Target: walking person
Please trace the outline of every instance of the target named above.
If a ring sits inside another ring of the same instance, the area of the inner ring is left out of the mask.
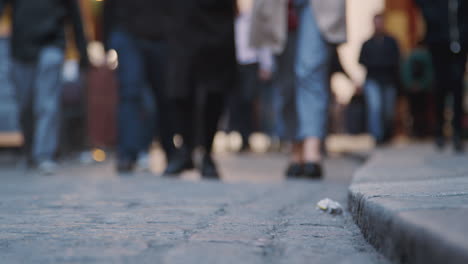
[[[431,56],[428,50],[424,44],[420,42],[410,53],[404,61],[401,68],[401,78],[406,90],[406,95],[408,99],[412,122],[411,132],[413,137],[422,139],[430,135],[431,128],[431,120],[430,116],[432,108],[433,85],[434,73]]]
[[[346,42],[346,27],[345,0],[320,1],[316,0],[281,0],[275,1],[257,0],[256,4],[259,20],[253,26],[252,45],[256,47],[268,46],[277,54],[282,54],[278,57],[277,68],[273,82],[280,87],[281,94],[281,103],[279,108],[283,115],[287,114],[290,118],[285,118],[283,134],[288,136],[292,142],[291,162],[286,172],[286,176],[293,177],[320,178],[323,174],[321,165],[322,159],[321,146],[326,133],[329,90],[329,74],[331,67],[331,56],[334,46]]]
[[[301,175],[311,179],[323,177],[321,146],[327,131],[328,104],[329,100],[329,72],[331,68],[333,48],[346,41],[346,9],[344,0],[330,0],[326,1],[310,0],[299,0],[298,38],[295,68],[296,86],[296,105],[298,116],[298,128],[296,141],[293,151],[297,156],[302,169]]]
[[[437,122],[436,127],[436,148],[443,149],[446,143],[444,131],[446,102],[449,95],[453,94],[453,117],[452,121],[453,133],[452,132],[453,145],[456,152],[464,152],[462,120],[464,113],[463,105],[464,93],[464,79],[466,67],[468,48],[468,2],[464,0],[435,0],[429,1],[415,0],[416,4],[421,8],[422,13],[427,25],[426,42],[429,48],[432,58],[435,76],[436,113]]]
[[[383,144],[386,140],[390,138],[393,130],[393,124],[395,113],[395,107],[397,95],[397,88],[399,80],[399,75],[400,53],[397,41],[385,31],[384,17],[381,13],[374,17],[373,21],[375,30],[373,36],[362,45],[359,61],[367,70],[367,75],[364,87],[364,93],[366,98],[368,115],[368,127],[377,144]]]
[[[167,37],[170,30],[171,6],[167,1],[159,0],[136,0],[132,1],[124,0],[106,0],[104,8],[104,36],[106,49],[113,49],[117,51],[119,60],[119,66],[117,72],[119,81],[118,122],[118,150],[117,171],[122,172],[128,172],[134,170],[138,155],[142,150],[142,146],[148,147],[148,142],[152,137],[151,128],[155,125],[159,129],[162,145],[168,159],[175,149],[172,140],[173,133],[170,124],[170,117],[167,110],[168,106],[166,98],[166,70],[168,63],[168,50]],[[158,117],[153,120],[146,120],[148,115],[145,110],[145,95],[150,96],[157,108]],[[146,93],[145,88],[149,84],[153,93]]]
[[[271,83],[274,127],[273,128],[273,136],[278,138],[284,142],[295,142],[296,138],[297,128],[296,95],[296,83],[294,71],[294,67],[296,59],[297,41],[298,13],[294,0],[280,0],[276,1],[262,0],[255,0],[252,18],[250,40],[251,45],[257,49],[267,48],[275,53],[275,64]],[[291,164],[286,171],[286,176],[294,176],[302,173],[302,160],[294,151],[291,157]]]
[[[4,9],[6,3],[12,5],[12,22],[11,55],[13,59],[12,68],[12,80],[15,87],[20,114],[20,121],[25,141],[24,146],[28,160],[37,166],[40,171],[45,174],[52,174],[56,171],[57,165],[55,161],[59,137],[60,96],[62,67],[64,61],[65,39],[65,25],[70,22],[73,27],[76,43],[81,56],[81,68],[87,67],[88,63],[86,48],[86,40],[84,35],[79,6],[77,1],[45,0],[0,0],[0,15]]]
[[[237,72],[234,35],[234,22],[236,1],[232,0],[186,0],[180,3],[176,1],[172,2],[177,8],[170,37],[171,39],[168,92],[174,117],[172,120],[175,125],[175,129],[182,135],[183,145],[169,162],[164,175],[177,175],[186,170],[194,167],[192,153],[196,146],[201,146],[204,151],[200,169],[202,177],[218,179],[220,175],[212,156],[213,139],[218,128],[218,122],[225,107],[226,97],[235,85]]]
[[[235,33],[236,51],[239,76],[236,89],[233,90],[229,97],[228,106],[228,116],[229,130],[239,131],[242,139],[241,152],[250,151],[249,137],[254,130],[255,116],[255,104],[259,96],[261,87],[261,81],[266,81],[270,80],[273,63],[273,57],[271,53],[267,48],[257,49],[250,47],[249,39],[250,35],[250,26],[252,19],[252,0],[246,0],[242,1],[237,1],[239,7],[239,11],[235,23]]]

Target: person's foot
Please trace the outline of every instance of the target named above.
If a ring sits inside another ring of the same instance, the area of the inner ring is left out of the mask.
[[[39,162],[37,168],[40,174],[41,173],[43,175],[48,175],[46,176],[54,175],[56,172],[58,168],[58,167],[57,163],[51,160],[47,160]]]
[[[194,168],[194,165],[191,154],[189,151],[183,150],[178,150],[170,159],[166,168],[163,174],[163,175],[168,176],[178,175],[184,171],[189,170]]]
[[[302,176],[303,174],[303,164],[297,163],[290,163],[285,173],[287,178],[298,178]]]
[[[304,164],[303,169],[303,174],[305,178],[310,179],[319,179],[323,176],[323,172],[322,167],[319,163],[308,162]]]
[[[120,173],[128,173],[133,171],[135,167],[135,163],[133,160],[127,159],[122,158],[117,161],[117,171]]]
[[[437,150],[442,151],[444,149],[445,145],[445,138],[442,136],[437,136],[435,140],[435,145],[437,149]]]
[[[144,171],[150,171],[150,156],[148,152],[141,152],[138,156],[138,158],[136,163],[139,170]]]
[[[243,154],[251,152],[251,148],[249,144],[242,144],[242,145],[238,152],[241,154]]]
[[[454,135],[453,139],[453,143],[454,151],[457,153],[463,153],[465,149],[464,144],[462,137],[458,135]]]
[[[207,154],[207,155],[204,156],[203,159],[201,167],[201,175],[203,178],[210,179],[219,179],[220,177],[219,173],[217,169],[216,165],[211,156]]]

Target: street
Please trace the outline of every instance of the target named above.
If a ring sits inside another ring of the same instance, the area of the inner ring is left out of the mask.
[[[235,154],[222,154],[219,159],[224,182],[201,181],[195,172],[189,172],[180,179],[166,179],[150,173],[141,172],[130,175],[116,175],[111,161],[88,166],[65,163],[57,176],[40,176],[31,171],[19,170],[6,167],[0,170],[0,263],[389,263],[366,242],[347,211],[343,215],[333,216],[316,210],[316,202],[327,197],[336,200],[346,207],[347,203],[347,189],[353,173],[362,161],[346,157],[330,158],[326,163],[326,178],[321,181],[291,180],[285,181],[282,175],[287,161],[283,154],[249,154],[242,156]],[[157,152],[152,158],[159,159]]]

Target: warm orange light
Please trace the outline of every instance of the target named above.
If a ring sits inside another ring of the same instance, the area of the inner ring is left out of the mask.
[[[103,150],[99,149],[94,149],[92,152],[92,156],[95,161],[98,162],[102,162],[106,160],[106,154]]]

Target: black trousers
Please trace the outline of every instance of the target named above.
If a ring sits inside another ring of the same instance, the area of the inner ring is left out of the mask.
[[[208,89],[203,84],[197,86],[189,97],[178,97],[171,99],[171,105],[174,119],[172,123],[175,131],[181,135],[183,139],[183,148],[191,152],[196,146],[202,146],[207,153],[211,154],[215,135],[218,129],[218,124],[221,116],[224,109],[226,97],[224,92],[215,92]]]
[[[421,138],[431,135],[432,130],[430,117],[431,97],[429,92],[421,91],[419,92],[413,92],[408,94],[408,98],[410,103],[410,109],[413,120],[412,132],[414,137]]]
[[[462,132],[462,122],[464,111],[463,107],[464,89],[464,75],[466,67],[467,56],[466,49],[457,54],[452,53],[445,45],[435,45],[430,47],[433,62],[435,71],[435,80],[436,112],[436,136],[443,136],[443,129],[445,121],[446,98],[451,94],[453,95],[453,124],[454,134],[461,136]]]
[[[243,141],[243,145],[248,145],[249,136],[254,132],[256,119],[255,116],[255,105],[259,92],[258,64],[250,64],[248,65],[239,65],[238,68],[239,75],[238,86],[231,92],[228,103],[227,116],[228,114],[228,131],[236,131],[240,133]]]

